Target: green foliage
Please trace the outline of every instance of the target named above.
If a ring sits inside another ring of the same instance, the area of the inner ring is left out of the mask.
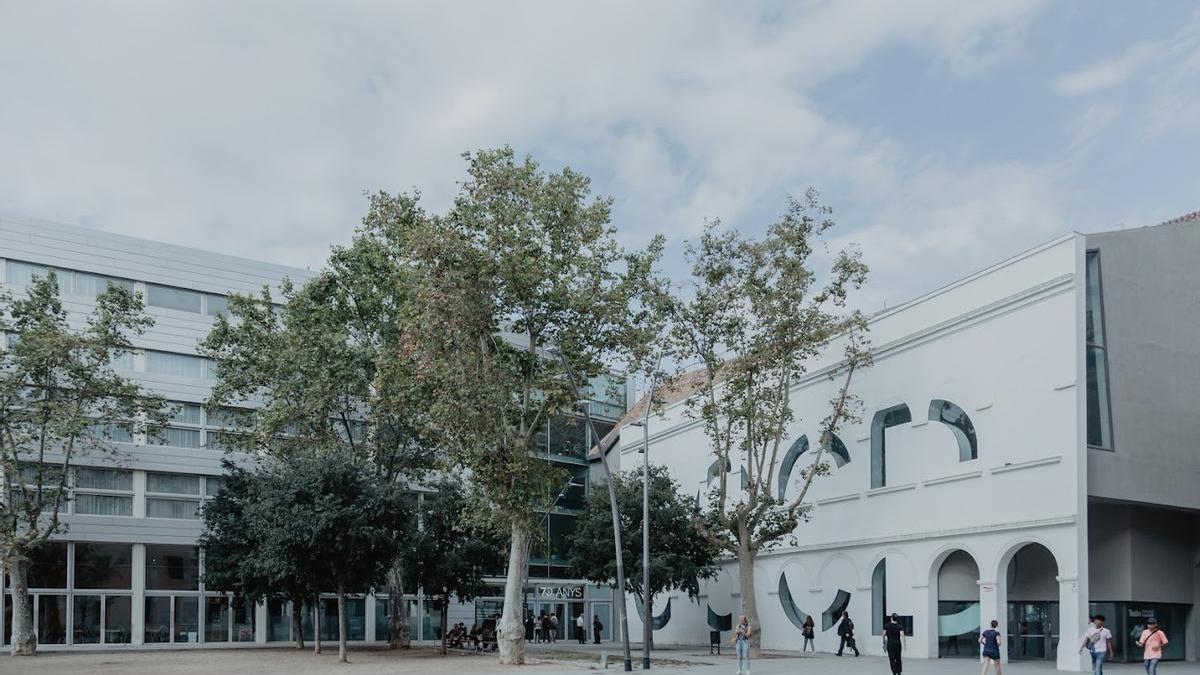
[[[460,481],[445,479],[426,485],[431,491],[425,492],[418,510],[420,527],[409,533],[401,558],[411,584],[407,591],[415,594],[419,582],[427,596],[443,600],[455,596],[468,603],[484,592],[487,586],[483,579],[485,574],[494,574],[504,566],[504,542],[493,530],[479,527],[470,514],[475,505],[466,493]]]
[[[383,350],[394,349],[397,332],[379,287],[366,284],[358,275],[371,272],[367,251],[355,247],[336,251],[329,269],[297,290],[287,282],[283,287],[284,304],[277,308],[267,288],[257,297],[230,295],[228,317],[218,317],[201,351],[215,360],[217,377],[208,405],[211,411],[252,401],[257,403],[253,410],[246,409],[238,421],[249,433],[234,436],[234,449],[283,457],[309,452],[343,453],[370,462],[376,472],[392,480],[402,475],[412,478],[427,468],[431,458],[413,428],[423,414],[416,405],[397,406],[395,402],[409,398],[413,381],[394,372],[383,374],[376,368]]]
[[[336,589],[351,593],[369,592],[383,581],[386,572],[411,534],[416,519],[400,485],[383,480],[351,457],[307,452],[290,457],[285,461],[273,460],[252,472],[226,464],[229,474],[215,498],[204,510],[204,531],[199,542],[206,547],[206,584],[253,601],[266,597],[301,598]]]
[[[701,580],[715,577],[717,549],[692,526],[698,514],[694,500],[681,493],[679,486],[664,466],[651,465],[649,474],[650,512],[650,580],[652,596],[671,590],[683,590],[692,598],[698,597]],[[592,582],[615,585],[616,569],[609,491],[605,489],[594,489],[589,494],[585,510],[578,518],[576,528],[570,540],[570,563],[578,574]],[[621,528],[627,590],[640,597],[643,592],[643,490],[641,467],[614,476]]]
[[[468,175],[450,212],[441,217],[424,213],[413,196],[375,195],[364,236],[381,239],[402,256],[399,283],[406,291],[400,315],[405,349],[391,354],[405,371],[418,373],[429,395],[427,411],[430,427],[461,463],[469,468],[500,523],[533,529],[533,509],[560,481],[536,453],[536,433],[549,417],[576,409],[575,399],[552,350],[561,349],[577,375],[586,380],[605,372],[606,366],[645,359],[646,336],[657,328],[655,305],[647,300],[658,287],[651,273],[663,245],[658,239],[643,253],[629,253],[617,246],[609,220],[611,200],[591,197],[589,179],[569,169],[546,174],[529,157],[519,162],[510,148],[467,154]]]
[[[823,471],[820,452],[814,453],[814,464],[806,471],[804,488],[796,499],[786,502],[776,499],[774,481],[782,443],[797,415],[790,402],[791,385],[807,373],[807,365],[841,335],[849,334],[841,373],[850,373],[870,360],[862,338],[867,322],[859,312],[847,309],[847,297],[865,281],[867,269],[856,249],[844,249],[831,254],[819,245],[834,226],[829,209],[821,204],[811,189],[802,200],[791,199],[783,216],[770,226],[762,239],[750,240],[733,230],[721,230],[719,222],[710,223],[697,244],[688,248],[692,280],[689,297],[675,301],[672,332],[678,362],[703,365],[697,393],[688,399],[688,412],[702,423],[722,471],[701,529],[731,554],[750,553],[773,546],[793,531],[804,513],[803,498],[812,477]],[[854,408],[847,381],[822,422],[821,451],[828,445],[829,434],[853,416]],[[743,465],[748,473],[748,489],[741,491],[730,485],[727,467],[737,471]],[[823,253],[828,259],[828,273],[818,274],[814,267]]]
[[[113,428],[121,427],[133,434],[153,434],[167,419],[166,403],[114,369],[114,364],[133,353],[130,336],[142,334],[153,322],[144,312],[141,296],[113,284],[97,297],[93,310],[84,327],[73,327],[62,304],[56,277],[52,270],[44,277],[36,278],[23,298],[0,295],[0,329],[17,338],[0,353],[0,468],[11,484],[10,499],[0,500],[0,558],[11,564],[26,561],[31,550],[65,528],[59,514],[65,504],[72,467],[83,461],[89,464],[117,463],[119,452],[113,441]]]

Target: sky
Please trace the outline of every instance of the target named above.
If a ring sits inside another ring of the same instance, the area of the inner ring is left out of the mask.
[[[678,279],[686,273],[681,248],[711,218],[755,236],[783,211],[788,196],[816,187],[838,221],[830,246],[858,245],[873,272],[856,304],[874,310],[918,295],[1072,230],[1087,232],[1153,224],[1200,208],[1200,8],[1193,2],[1099,0],[700,2],[32,2],[0,0],[0,212],[52,220],[312,269],[320,268],[332,244],[349,242],[371,191],[420,191],[428,209],[445,210],[465,173],[462,152],[507,144],[553,171],[567,165],[592,177],[595,192],[614,198],[613,222],[624,245],[642,247],[655,232],[669,238],[662,271]]]

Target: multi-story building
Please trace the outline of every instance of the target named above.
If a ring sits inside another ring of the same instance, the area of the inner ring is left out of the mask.
[[[978,629],[994,619],[1000,622],[1007,659],[1052,659],[1063,670],[1081,670],[1080,636],[1091,614],[1106,614],[1119,660],[1141,660],[1134,640],[1149,616],[1156,616],[1170,637],[1166,659],[1196,659],[1200,547],[1200,290],[1200,217],[1199,213],[1159,226],[1060,238],[871,318],[875,365],[856,375],[852,388],[866,405],[860,422],[841,428],[830,447],[831,474],[816,481],[809,495],[813,519],[795,529],[795,538],[759,555],[755,570],[762,639],[767,648],[800,650],[803,619],[815,618],[818,650],[837,649],[836,621],[844,610],[856,620],[859,648],[881,654],[879,635],[885,614],[898,613],[907,630],[909,658],[978,658]],[[797,416],[777,472],[779,495],[793,497],[836,384],[825,376],[842,352],[836,341],[791,392]],[[695,604],[677,593],[655,601],[655,607],[673,606],[655,638],[659,644],[704,642],[710,630],[727,630],[740,609],[736,562],[729,561]],[[677,400],[650,421],[650,459],[667,466],[688,490],[703,490],[712,480],[714,458],[702,429]],[[619,456],[641,449],[643,430],[621,427]],[[638,613],[630,603],[631,632],[639,632]]]
[[[101,456],[83,457],[72,479],[72,498],[64,517],[68,530],[40,549],[29,580],[34,600],[34,624],[42,648],[266,644],[292,641],[290,603],[276,601],[241,609],[225,594],[205,587],[201,573],[206,561],[197,541],[201,531],[200,509],[221,485],[222,434],[234,432],[234,416],[206,413],[202,406],[215,380],[211,362],[197,355],[197,345],[210,331],[213,317],[225,310],[227,293],[257,293],[265,284],[276,296],[284,278],[300,283],[312,277],[309,271],[114,234],[24,218],[0,217],[0,278],[8,291],[18,296],[33,277],[54,269],[71,319],[79,322],[91,311],[96,295],[112,282],[141,293],[154,326],[135,340],[136,354],[117,365],[126,375],[179,407],[164,438],[153,442],[113,429],[120,462]],[[575,579],[566,564],[565,535],[571,531],[589,479],[584,454],[591,441],[582,423],[554,419],[538,440],[549,461],[574,472],[563,498],[553,501],[542,521],[550,545],[532,552],[530,570],[530,609],[611,615],[612,593]],[[379,642],[387,638],[386,596],[365,595],[348,600],[349,630],[352,641]],[[441,637],[440,609],[416,595],[411,604],[411,638],[430,641]],[[449,620],[470,622],[499,610],[500,593],[471,602],[451,606]],[[592,413],[609,429],[624,410],[624,393],[593,402]],[[331,597],[322,601],[321,637],[336,640],[336,604]],[[10,643],[12,602],[6,588],[0,599],[3,644]],[[304,611],[304,632],[312,639],[312,611]]]

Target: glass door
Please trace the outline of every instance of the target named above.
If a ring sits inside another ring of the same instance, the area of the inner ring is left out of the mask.
[[[1008,652],[1010,660],[1050,660],[1055,658],[1059,636],[1057,631],[1059,607],[1057,602],[1041,601],[1039,602],[1013,602],[1008,604]]]
[[[612,603],[608,601],[594,601],[590,603],[591,607],[591,611],[587,617],[588,623],[588,635],[590,641],[594,641],[593,625],[593,618],[598,617],[602,625],[601,636],[601,641],[606,642],[611,641],[613,633],[612,618]]]

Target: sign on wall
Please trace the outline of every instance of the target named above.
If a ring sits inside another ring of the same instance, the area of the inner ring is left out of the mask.
[[[535,587],[535,594],[540,599],[565,600],[582,600],[584,597],[584,587],[576,585],[539,585]]]

